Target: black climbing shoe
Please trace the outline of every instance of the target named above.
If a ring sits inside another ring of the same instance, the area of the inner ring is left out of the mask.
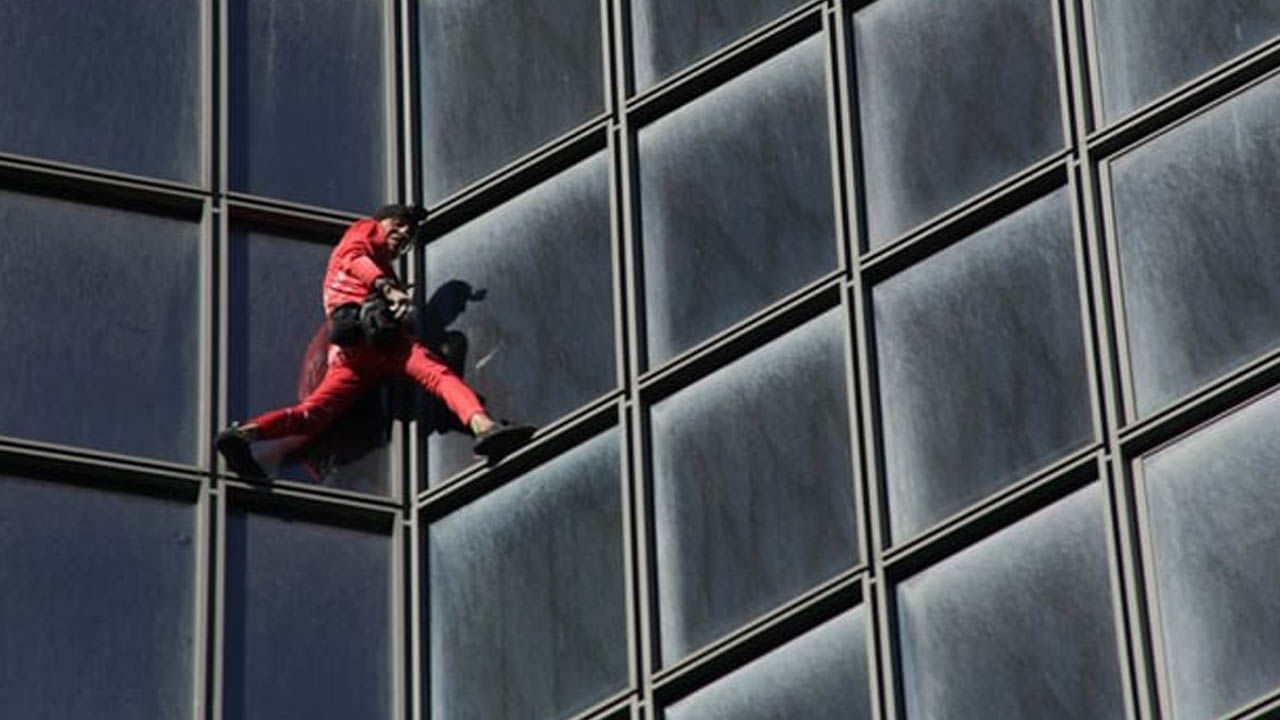
[[[254,458],[249,447],[249,441],[241,429],[238,423],[234,423],[216,435],[215,447],[225,460],[229,468],[248,480],[257,482],[266,480],[268,476]]]
[[[477,436],[473,451],[478,456],[486,458],[490,463],[497,463],[504,457],[515,451],[530,441],[536,429],[532,426],[524,425],[511,425],[503,423],[495,423],[489,430]]]

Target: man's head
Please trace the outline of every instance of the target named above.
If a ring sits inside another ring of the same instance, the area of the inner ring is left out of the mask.
[[[372,216],[382,227],[390,249],[395,255],[399,255],[408,249],[419,225],[427,218],[426,210],[418,206],[408,205],[391,204],[379,208]]]

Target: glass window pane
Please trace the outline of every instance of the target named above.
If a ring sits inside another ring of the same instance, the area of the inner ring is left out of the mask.
[[[1280,205],[1275,202],[1274,189],[1280,182],[1280,137],[1273,131],[1280,108],[1280,81],[1271,80],[1113,161],[1113,198],[1137,413],[1146,415],[1201,385],[1273,349],[1280,340],[1280,282],[1280,255],[1275,239],[1280,230]]]
[[[871,718],[867,662],[866,613],[861,607],[847,612],[668,707],[664,714],[665,720],[770,720],[778,718],[837,718],[859,720]]]
[[[651,408],[655,517],[662,660],[668,666],[694,650],[856,564],[858,555],[844,361],[844,314],[836,309],[668,398]]]
[[[854,28],[868,230],[872,247],[879,246],[1056,151],[1064,145],[1059,99],[1052,2],[1019,0],[880,0],[855,15]]]
[[[423,145],[424,191],[428,201],[434,201],[495,170],[604,111],[602,28],[599,0],[418,0]]]
[[[0,116],[0,150],[191,183],[201,183],[201,3],[197,0],[158,2],[124,0],[109,3],[11,2],[0,4],[0,97],[8,99]]]
[[[430,657],[424,682],[430,689],[432,719],[464,718],[511,719],[567,717],[626,687],[628,681],[627,632],[619,464],[619,434],[611,430],[429,526],[426,539]]]
[[[297,402],[309,345],[325,322],[320,290],[332,246],[298,238],[266,233],[242,227],[232,230],[228,247],[228,391],[227,408],[229,417],[238,420]],[[305,482],[318,482],[364,492],[388,493],[391,459],[388,451],[390,418],[385,390],[374,389],[314,444],[308,445],[306,438],[294,437],[255,444],[254,451],[261,464],[279,478]],[[339,447],[365,451],[357,459],[341,455],[340,464],[330,464],[335,454],[318,450],[319,446]],[[327,442],[338,435],[345,435],[347,443]],[[352,438],[370,436],[366,445]]]
[[[0,250],[0,327],[5,329],[0,348],[0,409],[0,434],[194,464],[197,454],[199,361],[199,225],[195,222],[0,190],[0,221],[9,233]]]
[[[1125,711],[1108,573],[1104,486],[1097,482],[899,584],[896,588],[907,718],[1014,718],[1025,717],[1124,718]]]
[[[1219,0],[1209,3],[1198,0],[1093,0],[1094,27],[1098,43],[1101,85],[1105,115],[1108,120],[1114,120],[1201,74],[1270,38],[1280,31],[1280,4],[1254,0]]]
[[[439,350],[443,343],[466,349],[459,361],[465,380],[475,388],[495,415],[541,426],[616,387],[608,160],[598,154],[426,246],[426,342]],[[474,462],[471,435],[446,429],[461,429],[441,404],[430,415],[428,426],[441,432],[429,438],[429,481],[437,483]]]
[[[802,0],[634,0],[631,4],[636,91],[643,91],[673,73],[802,4]]]
[[[1092,436],[1091,412],[1067,190],[1052,193],[873,288],[884,451],[892,534],[897,543],[1086,443]]]
[[[386,75],[384,25],[385,0],[228,0],[229,181],[232,189],[313,205],[370,213],[386,196]]]
[[[229,718],[390,718],[393,706],[392,681],[393,648],[391,638],[392,540],[386,535],[250,513],[233,508],[227,512],[224,713]]]
[[[836,267],[825,83],[825,40],[817,35],[638,131],[648,358],[653,367]]]
[[[193,716],[195,511],[190,503],[128,495],[0,475],[0,604],[0,706],[10,718],[100,718],[107,720],[189,717]]]
[[[1280,514],[1280,450],[1274,429],[1280,424],[1280,397],[1273,394],[1159,451],[1142,460],[1152,539],[1159,612],[1169,684],[1177,718],[1217,717],[1274,690],[1280,683],[1280,603],[1275,580],[1280,571],[1280,535],[1276,531],[1276,519]]]

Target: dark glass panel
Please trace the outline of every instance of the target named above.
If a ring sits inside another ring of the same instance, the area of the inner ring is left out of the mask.
[[[429,244],[426,253],[426,341],[431,347],[466,347],[459,360],[464,379],[475,388],[495,415],[541,426],[612,390],[616,385],[608,164],[606,157],[598,154]],[[428,427],[435,431],[428,444],[430,482],[438,482],[474,462],[471,439],[442,405],[431,404]]]
[[[0,434],[188,463],[197,461],[199,361],[199,225],[193,222],[0,190],[0,223],[7,231],[0,248],[0,327],[5,332],[0,347]]]
[[[858,555],[844,361],[844,315],[836,309],[652,407],[654,496],[662,661],[668,664],[856,564]]]
[[[600,0],[418,0],[424,183],[426,199],[434,201],[503,166],[557,136],[581,124],[604,110],[602,32]]]
[[[385,63],[384,0],[228,0],[229,181],[232,189],[291,201],[369,213],[386,197],[386,96],[388,70]]]
[[[873,288],[885,469],[893,540],[898,542],[1088,442],[1093,433],[1068,194],[1065,188],[1041,199]]]
[[[1054,3],[1022,0],[881,0],[855,14],[855,43],[868,228],[871,247],[878,246],[1059,150],[1064,145],[1054,35]]]
[[[628,681],[627,630],[620,487],[618,433],[611,430],[429,526],[426,533],[429,630],[426,669],[432,719],[485,718],[490,720],[567,717],[626,687]]]
[[[668,707],[663,715],[666,720],[773,720],[789,718],[837,718],[859,720],[871,718],[867,661],[866,612],[858,608],[847,612]]]
[[[1280,204],[1276,204],[1274,188],[1280,183],[1280,137],[1274,132],[1275,118],[1280,112],[1280,81],[1271,80],[1115,160],[1112,164],[1113,198],[1137,413],[1146,415],[1203,384],[1275,348],[1280,338],[1280,259],[1275,238],[1280,232]]]
[[[825,84],[826,40],[817,35],[638,131],[648,359],[653,367],[836,267]]]
[[[899,584],[897,593],[907,718],[1122,718],[1126,717],[1108,574],[1104,486],[1097,482]]]
[[[643,91],[672,73],[730,43],[758,27],[802,4],[802,0],[634,0],[631,4],[636,91]]]
[[[1175,716],[1179,718],[1217,717],[1274,690],[1280,682],[1280,603],[1275,580],[1280,571],[1280,535],[1276,531],[1276,518],[1280,516],[1280,450],[1274,429],[1280,425],[1280,397],[1270,395],[1142,460],[1152,536],[1160,624]]]
[[[0,476],[0,623],[0,707],[5,717],[26,720],[174,718],[193,717],[194,641],[195,510],[191,504]]]
[[[392,541],[384,535],[232,510],[227,513],[224,714],[229,719],[390,718],[393,705],[392,684],[393,645],[391,637]]]
[[[0,4],[0,98],[6,98],[0,117],[0,150],[191,183],[201,183],[201,101],[202,3],[197,0],[121,0],[107,3],[11,2]]]

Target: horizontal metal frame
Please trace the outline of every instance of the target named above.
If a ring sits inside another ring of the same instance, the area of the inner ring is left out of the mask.
[[[1261,720],[1274,717],[1280,710],[1280,690],[1275,690],[1259,699],[1222,716],[1222,720]]]
[[[631,717],[634,704],[634,693],[628,689],[614,694],[608,698],[595,704],[588,708],[565,719],[566,720],[620,720]]]
[[[222,491],[229,512],[233,509],[256,515],[262,515],[335,527],[340,527],[393,537],[400,518],[400,504],[349,501],[339,502],[329,499],[322,500],[302,493],[283,491],[264,492],[254,488],[228,484]]]
[[[25,478],[137,494],[143,494],[195,502],[204,486],[205,474],[196,468],[149,462],[137,462],[134,458],[79,451],[41,443],[15,442],[0,437],[0,473]]]
[[[93,174],[34,163],[18,162],[0,157],[0,190],[69,200],[85,204],[110,207],[154,215],[168,216],[185,220],[199,220],[207,194],[196,189],[103,174]]]

